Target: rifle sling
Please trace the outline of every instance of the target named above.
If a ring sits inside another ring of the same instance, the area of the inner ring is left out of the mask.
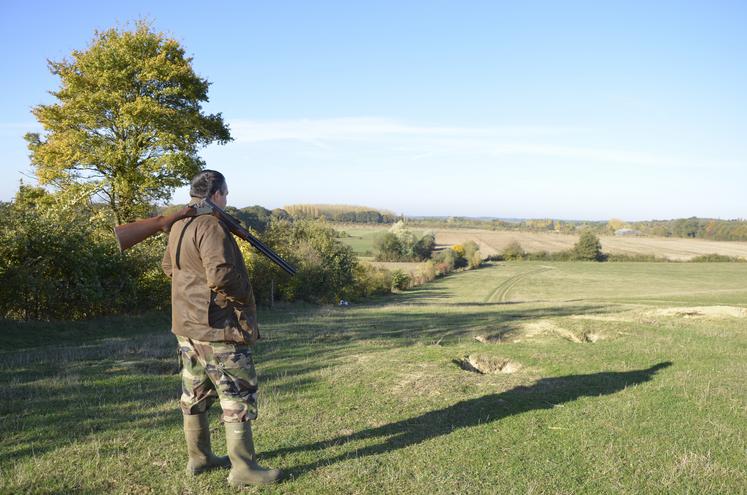
[[[179,239],[177,246],[175,257],[175,264],[177,269],[181,269],[180,266],[180,254],[183,238],[187,229],[191,223],[196,217],[192,216],[181,231]]]

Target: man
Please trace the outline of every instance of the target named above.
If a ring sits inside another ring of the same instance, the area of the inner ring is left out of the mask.
[[[282,477],[279,470],[263,468],[257,464],[252,437],[251,423],[257,416],[257,381],[250,347],[259,336],[256,318],[256,307],[245,264],[237,243],[228,229],[214,215],[201,215],[176,221],[170,230],[167,251],[163,260],[163,270],[172,280],[172,331],[177,337],[181,362],[182,392],[180,403],[184,421],[184,430],[188,454],[187,473],[197,474],[210,469],[232,467],[227,481],[233,486],[240,487],[248,484],[276,482]],[[191,205],[207,198],[222,209],[226,206],[228,191],[224,176],[217,171],[205,170],[194,176],[191,185]],[[220,403],[226,434],[228,457],[216,457],[211,450],[207,411],[217,397]]]

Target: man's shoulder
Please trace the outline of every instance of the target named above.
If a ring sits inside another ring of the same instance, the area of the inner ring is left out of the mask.
[[[220,220],[215,216],[211,214],[203,214],[192,218],[194,218],[195,225],[204,226],[221,225]]]
[[[179,220],[173,224],[169,236],[170,240],[173,237],[179,238],[184,236],[184,234],[200,237],[205,234],[213,232],[217,233],[226,232],[219,219],[210,214],[204,214],[199,216],[187,217]]]
[[[223,242],[218,239],[230,238],[232,237],[229,230],[216,216],[210,214],[207,214],[194,217],[194,221],[193,219],[196,237],[199,239],[212,239],[218,242]]]

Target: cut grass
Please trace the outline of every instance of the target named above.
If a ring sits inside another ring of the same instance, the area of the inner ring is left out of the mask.
[[[262,463],[285,469],[292,477],[279,486],[248,489],[257,493],[744,493],[747,409],[747,338],[739,311],[704,311],[695,316],[689,308],[720,305],[747,307],[747,265],[627,263],[518,263],[499,264],[451,276],[397,295],[346,308],[290,305],[261,313],[264,337],[255,354],[261,383],[260,416],[254,429]],[[11,493],[236,493],[225,484],[225,472],[212,472],[190,480],[183,475],[185,452],[177,403],[179,383],[175,362],[175,341],[163,316],[151,315],[111,324],[118,334],[97,334],[83,324],[10,325],[2,329],[8,343],[0,358],[0,492]],[[522,365],[514,373],[481,374],[463,370],[457,362],[467,356]],[[215,450],[226,451],[215,404],[212,416]],[[47,332],[45,339],[26,337],[29,327]],[[489,297],[509,281],[509,287],[500,298]],[[56,328],[64,334],[63,342],[50,341]],[[594,342],[581,338],[591,332],[601,337]]]

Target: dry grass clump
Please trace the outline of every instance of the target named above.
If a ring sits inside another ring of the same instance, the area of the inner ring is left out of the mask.
[[[700,306],[696,307],[676,307],[662,308],[654,311],[654,315],[665,316],[671,316],[688,318],[693,317],[707,317],[722,318],[727,317],[742,318],[747,317],[747,309],[733,306]]]

